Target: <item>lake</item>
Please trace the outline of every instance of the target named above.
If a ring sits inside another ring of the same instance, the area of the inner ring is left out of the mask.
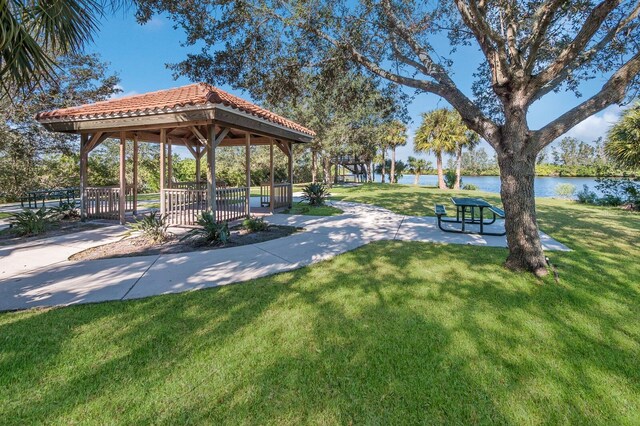
[[[598,193],[595,187],[596,183],[596,178],[592,177],[535,177],[535,193],[536,197],[556,197],[555,189],[557,185],[565,183],[574,185],[577,192],[583,189],[583,185],[586,185],[592,190]],[[500,193],[500,178],[497,176],[462,176],[462,184],[473,184],[483,191],[495,193]],[[433,186],[437,186],[437,175],[420,175],[419,185]],[[414,175],[406,175],[399,179],[399,183],[404,184],[413,184],[414,180]],[[376,174],[376,181],[380,182],[380,176]]]

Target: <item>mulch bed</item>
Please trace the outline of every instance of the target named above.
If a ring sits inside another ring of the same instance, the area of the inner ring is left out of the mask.
[[[51,223],[46,231],[42,234],[27,236],[21,236],[17,234],[14,228],[6,228],[0,231],[0,245],[18,244],[56,236],[65,235],[88,230],[109,226],[109,224],[82,222],[78,219],[71,219]]]
[[[266,231],[251,232],[239,227],[230,229],[230,239],[225,245],[207,245],[197,240],[187,240],[181,241],[179,235],[171,234],[168,239],[161,243],[155,243],[141,236],[133,236],[111,243],[91,248],[72,255],[68,260],[77,261],[152,255],[167,254],[220,249],[258,243],[288,236],[303,229],[291,226],[281,226],[271,225]]]

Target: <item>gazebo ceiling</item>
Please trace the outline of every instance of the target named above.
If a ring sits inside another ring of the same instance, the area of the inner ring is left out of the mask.
[[[73,133],[110,132],[136,132],[144,139],[152,141],[162,127],[169,129],[169,135],[179,140],[191,137],[192,133],[191,128],[213,123],[221,127],[226,126],[245,132],[282,138],[298,142],[309,142],[315,136],[315,132],[281,116],[206,83],[195,83],[187,86],[135,95],[74,107],[39,113],[35,118],[48,129],[53,131]],[[237,130],[232,130],[225,142],[232,144],[234,136],[241,137]]]

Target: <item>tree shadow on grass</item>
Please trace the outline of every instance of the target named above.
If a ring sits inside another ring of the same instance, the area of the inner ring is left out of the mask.
[[[622,276],[610,272],[598,283],[591,282],[589,272],[593,259],[567,256],[572,279],[557,285],[538,286],[531,275],[510,273],[499,266],[506,252],[502,249],[380,241],[318,265],[234,286],[141,300],[0,315],[0,374],[5,391],[0,403],[0,415],[17,423],[39,422],[190,423],[544,423],[600,421],[624,422],[638,409],[639,377],[633,366],[638,353],[637,299]]]

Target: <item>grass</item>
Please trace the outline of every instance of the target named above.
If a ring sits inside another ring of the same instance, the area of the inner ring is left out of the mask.
[[[83,423],[348,424],[448,423],[453,424],[638,424],[640,420],[640,288],[640,215],[616,209],[587,206],[559,200],[539,199],[540,227],[575,251],[550,254],[562,274],[560,284],[506,271],[501,265],[506,255],[505,249],[421,243],[378,242],[313,266],[235,286],[138,300],[0,314],[0,417],[5,424],[46,423]],[[335,193],[353,201],[371,200],[371,192],[379,195],[381,204],[403,213],[427,214],[435,201],[450,196],[433,189],[368,186]]]
[[[0,212],[0,219],[8,219],[12,217],[12,213],[4,212]]]
[[[283,211],[283,213],[290,214],[305,215],[316,216],[332,216],[337,215],[343,213],[341,209],[331,206],[327,205],[319,206],[311,206],[307,204],[294,203],[292,208],[287,210]]]

